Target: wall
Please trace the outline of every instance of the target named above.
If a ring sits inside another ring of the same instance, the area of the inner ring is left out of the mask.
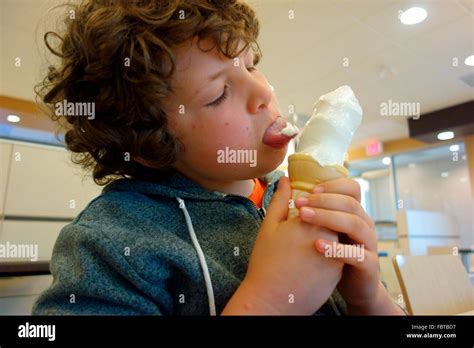
[[[38,261],[50,260],[54,244],[62,227],[69,222],[95,197],[100,194],[102,187],[98,186],[89,178],[84,176],[83,171],[77,166],[71,163],[69,154],[64,148],[0,140],[0,244],[29,244],[37,245],[38,255]],[[32,304],[36,298],[52,281],[52,275],[36,276],[0,277],[0,315],[24,315],[30,313]],[[37,262],[26,259],[0,257],[0,270],[2,265],[10,261]]]
[[[459,163],[455,163],[450,158],[429,162],[418,163],[413,167],[397,167],[397,185],[399,196],[403,203],[403,208],[408,209],[441,212],[445,213],[453,219],[454,223],[454,228],[460,236],[460,243],[462,247],[468,247],[474,242],[473,237],[473,206],[470,192],[469,171],[463,159],[459,157]],[[450,173],[448,177],[441,177],[442,172]]]
[[[40,260],[49,260],[55,240],[62,226],[70,221],[95,197],[100,194],[101,188],[92,182],[90,178],[84,177],[82,170],[71,162],[69,153],[63,148],[30,144],[17,142],[7,142],[1,141],[0,146],[2,167],[0,183],[1,200],[0,211],[3,218],[0,222],[0,243],[38,244]]]

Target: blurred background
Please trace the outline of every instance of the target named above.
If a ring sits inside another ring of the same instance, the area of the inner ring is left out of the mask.
[[[363,122],[346,157],[350,173],[361,185],[363,206],[376,224],[382,278],[393,298],[403,305],[402,288],[391,259],[396,255],[414,256],[448,254],[458,257],[472,282],[474,269],[472,254],[474,239],[474,1],[468,0],[285,0],[248,0],[257,12],[261,24],[260,45],[263,55],[259,67],[274,88],[283,114],[300,127],[307,121],[318,97],[342,85],[351,85],[364,110]],[[63,9],[50,9],[65,1],[37,0],[1,0],[0,5],[0,36],[0,245],[25,244],[38,246],[38,260],[0,257],[0,314],[29,314],[34,298],[51,283],[49,264],[54,243],[62,226],[70,222],[102,189],[70,161],[70,156],[54,133],[55,126],[36,104],[33,88],[44,76],[48,66],[54,59],[46,53],[43,42],[44,32],[61,26],[61,17],[68,13]],[[286,170],[286,160],[280,168]]]

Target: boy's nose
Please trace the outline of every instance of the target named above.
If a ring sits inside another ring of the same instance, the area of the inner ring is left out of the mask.
[[[249,88],[248,107],[250,114],[257,114],[263,109],[268,107],[271,102],[273,95],[273,87],[266,81],[257,81],[253,82],[253,88]]]

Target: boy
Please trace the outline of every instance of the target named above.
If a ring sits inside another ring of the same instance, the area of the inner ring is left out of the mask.
[[[95,118],[55,115],[69,123],[65,139],[68,149],[79,155],[74,161],[92,170],[94,179],[99,184],[109,183],[72,223],[63,228],[54,248],[51,266],[54,282],[34,304],[33,314],[116,315],[236,315],[341,314],[402,314],[380,282],[374,226],[361,207],[359,188],[350,178],[321,184],[314,193],[300,197],[296,202],[301,217],[286,219],[291,191],[287,178],[274,171],[284,158],[290,139],[279,133],[286,123],[281,116],[275,95],[264,76],[255,67],[260,57],[257,42],[259,27],[254,11],[243,2],[202,0],[190,1],[91,1],[76,7],[74,19],[67,20],[67,29],[57,53],[63,60],[60,69],[53,68],[39,93],[49,106],[62,101],[95,103]],[[365,245],[365,257],[362,262],[352,258],[327,258],[324,254],[337,232],[345,243]],[[257,154],[255,163],[224,163],[218,160],[218,153],[224,149]]]

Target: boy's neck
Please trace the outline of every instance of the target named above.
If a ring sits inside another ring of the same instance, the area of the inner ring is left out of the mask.
[[[253,191],[254,187],[254,182],[252,179],[233,181],[220,181],[212,180],[195,175],[191,173],[185,173],[180,171],[181,174],[198,184],[202,187],[208,190],[222,192],[228,194],[238,195],[246,197],[250,196]]]
[[[255,185],[252,179],[237,181],[223,183],[214,183],[215,185],[209,183],[208,187],[201,185],[202,186],[209,190],[222,192],[227,194],[231,194],[246,197],[250,196],[253,191]]]

